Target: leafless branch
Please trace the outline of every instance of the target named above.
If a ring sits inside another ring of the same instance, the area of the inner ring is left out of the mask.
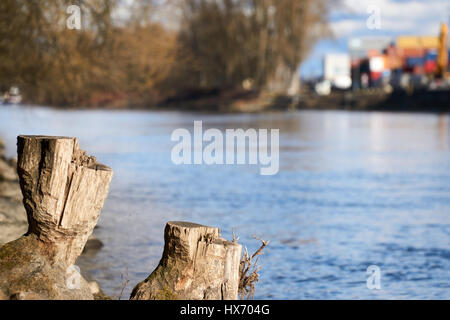
[[[242,259],[240,265],[240,273],[239,294],[241,299],[245,299],[249,300],[254,298],[255,290],[255,285],[259,280],[259,274],[261,267],[259,264],[259,257],[263,254],[263,250],[269,243],[269,241],[265,241],[260,238],[253,236],[257,240],[262,241],[262,243],[259,249],[255,253],[250,256],[246,247],[245,247]],[[233,229],[233,238],[235,237]]]

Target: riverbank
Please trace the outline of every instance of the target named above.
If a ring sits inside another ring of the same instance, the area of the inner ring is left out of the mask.
[[[388,93],[380,89],[368,89],[359,91],[337,91],[325,96],[319,96],[312,92],[305,92],[295,96],[266,93],[254,90],[226,91],[215,90],[206,92],[197,92],[175,98],[156,104],[134,103],[125,100],[115,101],[110,101],[106,104],[91,106],[78,106],[74,107],[64,106],[52,106],[56,109],[73,110],[101,109],[106,110],[140,110],[163,111],[189,111],[213,113],[254,113],[276,111],[309,110],[333,110],[366,111],[446,113],[450,112],[450,90],[423,90],[407,91],[401,90]]]
[[[226,113],[250,113],[270,111],[315,110],[332,110],[406,112],[424,112],[443,113],[450,112],[450,90],[440,90],[430,91],[426,90],[406,91],[401,90],[388,93],[380,89],[368,89],[359,91],[336,91],[327,96],[320,96],[310,92],[294,96],[271,94],[253,91],[230,94],[218,94],[207,96],[198,96],[182,100],[173,100],[159,106],[158,108],[164,110],[203,111]]]
[[[22,201],[22,196],[15,168],[17,164],[15,159],[7,159],[4,155],[5,143],[0,137],[0,246],[19,237],[27,231],[27,222],[26,213]]]
[[[391,93],[387,93],[379,89],[358,91],[334,92],[327,96],[318,96],[313,94],[301,96],[296,106],[296,109],[323,110],[342,110],[365,111],[422,112],[445,113],[450,112],[450,90],[440,90],[430,91],[426,90],[406,91],[394,91]]]

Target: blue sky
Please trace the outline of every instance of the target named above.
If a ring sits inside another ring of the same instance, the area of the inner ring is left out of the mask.
[[[347,52],[347,47],[348,39],[352,37],[369,36],[390,36],[395,37],[401,35],[438,35],[441,21],[449,23],[450,15],[450,0],[416,0],[412,1],[400,0],[341,0],[341,4],[331,11],[330,25],[334,35],[334,39],[324,40],[320,41],[311,52],[308,58],[301,66],[300,70],[301,76],[307,76],[320,75],[322,71],[322,59],[325,53],[338,53]],[[375,6],[379,8],[381,27],[380,29],[369,29],[366,23],[370,15],[367,11],[370,6]]]

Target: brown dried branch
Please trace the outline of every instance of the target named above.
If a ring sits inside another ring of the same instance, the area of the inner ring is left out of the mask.
[[[240,274],[239,293],[241,300],[248,299],[246,300],[253,299],[255,294],[255,285],[259,280],[259,274],[261,267],[259,264],[259,256],[263,255],[263,250],[269,243],[269,241],[265,241],[260,238],[253,236],[256,239],[262,242],[261,246],[255,253],[250,256],[246,247],[240,264]],[[235,237],[233,229],[233,238]]]
[[[129,283],[128,266],[126,269],[126,277],[124,280],[124,276],[122,272],[121,275],[121,291],[118,297],[118,300],[121,300],[122,297],[125,289],[128,285]]]

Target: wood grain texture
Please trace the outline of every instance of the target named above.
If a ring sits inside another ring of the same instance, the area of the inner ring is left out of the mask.
[[[131,300],[171,300],[175,299],[198,300],[234,300],[238,298],[239,268],[242,249],[241,245],[222,239],[218,228],[183,222],[168,222],[165,229],[165,246],[162,258],[158,266],[145,281],[138,284],[134,289],[131,296]]]
[[[62,259],[67,265],[71,265],[81,253],[86,242],[96,224],[109,190],[109,186],[113,173],[111,169],[97,163],[94,157],[87,156],[85,152],[80,149],[76,138],[62,137],[30,136],[18,136],[18,173],[29,223],[29,232],[37,235],[41,241],[60,247],[56,259]]]
[[[94,299],[94,293],[90,284],[80,275],[69,271],[82,251],[98,220],[100,212],[106,199],[113,174],[111,169],[96,162],[95,158],[87,155],[79,146],[76,138],[64,137],[30,136],[19,136],[17,141],[18,151],[17,169],[28,222],[28,232],[23,236],[0,247],[0,299]],[[72,276],[77,277],[76,286],[67,285]]]

